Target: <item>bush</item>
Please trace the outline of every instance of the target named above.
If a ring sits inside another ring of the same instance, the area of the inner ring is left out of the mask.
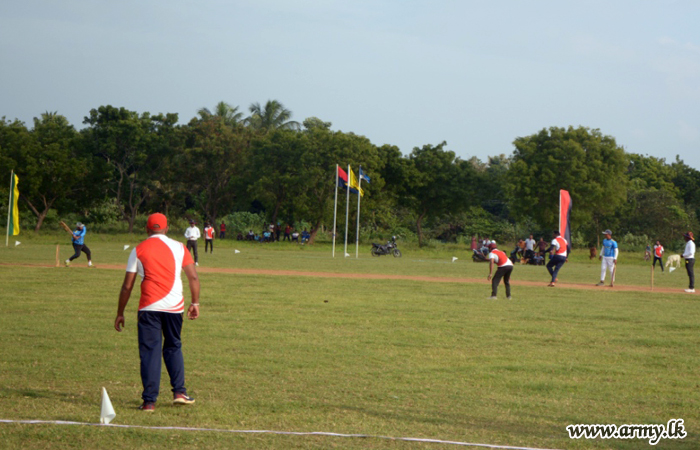
[[[620,241],[621,250],[643,252],[646,248],[651,242],[649,237],[645,235],[634,235],[630,233],[625,234]]]
[[[244,236],[251,230],[257,234],[261,233],[266,222],[264,213],[253,213],[243,211],[231,213],[220,220],[226,223],[227,231],[227,235],[234,237],[241,232]]]

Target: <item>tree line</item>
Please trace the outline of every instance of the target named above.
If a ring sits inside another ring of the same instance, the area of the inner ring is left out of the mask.
[[[659,158],[626,152],[613,138],[589,127],[545,128],[529,136],[514,138],[512,155],[498,154],[482,161],[477,158],[461,159],[444,142],[416,147],[406,156],[394,145],[376,145],[354,132],[332,131],[332,124],[312,116],[301,123],[291,120],[292,113],[275,99],[263,104],[251,104],[246,115],[236,106],[221,102],[212,109],[203,108],[186,124],[178,124],[178,115],[141,113],[109,105],[90,110],[79,131],[62,115],[49,111],[34,119],[32,128],[20,121],[0,120],[0,168],[8,177],[11,169],[19,175],[23,226],[39,231],[51,218],[74,214],[91,223],[119,219],[131,233],[138,218],[157,210],[169,216],[203,219],[214,223],[236,211],[258,213],[271,223],[308,223],[312,237],[332,226],[336,165],[358,167],[371,176],[371,184],[363,185],[361,225],[364,235],[414,235],[422,245],[428,239],[454,241],[477,235],[511,241],[531,232],[548,235],[557,225],[559,189],[568,189],[574,205],[572,221],[575,246],[596,244],[601,230],[610,227],[636,245],[653,238],[668,242],[679,239],[681,231],[695,227],[700,209],[700,172],[677,158],[671,163]]]

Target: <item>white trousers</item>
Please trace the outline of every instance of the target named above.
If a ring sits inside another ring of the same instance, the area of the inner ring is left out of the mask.
[[[606,272],[609,270],[611,274],[611,279],[614,283],[614,268],[615,266],[614,261],[614,257],[602,257],[601,277],[600,280],[605,281],[606,276]]]

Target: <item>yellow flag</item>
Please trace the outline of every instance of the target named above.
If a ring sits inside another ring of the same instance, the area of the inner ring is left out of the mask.
[[[356,189],[354,190],[359,191],[360,196],[363,196],[363,190],[360,188],[358,180],[352,170],[350,170],[349,175],[349,185],[351,189]]]
[[[9,235],[18,235],[20,231],[19,223],[18,202],[19,195],[18,184],[19,179],[17,175],[13,175],[12,180],[12,184],[10,192],[9,230],[8,231]]]

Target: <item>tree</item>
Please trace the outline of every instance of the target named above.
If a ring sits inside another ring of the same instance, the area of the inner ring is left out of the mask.
[[[220,120],[226,125],[230,127],[236,127],[242,124],[243,120],[243,113],[238,111],[238,108],[222,101],[215,106],[214,111],[211,111],[206,107],[198,109],[197,113],[201,120],[208,120],[212,119],[216,120]]]
[[[364,171],[372,175],[372,184],[362,186],[366,193],[362,201],[367,209],[371,208],[372,191],[381,189],[383,182],[380,176],[374,176],[380,172],[381,164],[376,147],[365,137],[347,133],[335,132],[320,127],[311,129],[303,134],[301,142],[303,150],[298,162],[300,183],[298,195],[294,198],[295,212],[312,224],[310,232],[312,242],[323,225],[332,223],[336,167],[336,162],[345,168],[349,164],[356,170],[361,163]]]
[[[543,228],[558,228],[559,190],[564,189],[570,192],[573,204],[572,224],[593,223],[596,235],[600,234],[601,221],[606,215],[610,215],[625,201],[627,180],[626,174],[627,160],[623,149],[617,145],[613,137],[602,135],[599,130],[582,127],[568,129],[553,127],[530,136],[518,138],[514,141],[515,149],[506,182],[506,192],[510,200],[510,208],[515,217],[530,217]]]
[[[246,119],[246,123],[253,129],[259,131],[266,132],[277,129],[299,130],[300,126],[298,122],[290,120],[292,116],[292,112],[284,107],[278,100],[268,100],[264,107],[257,103],[253,103],[249,108],[251,115]]]
[[[298,197],[303,181],[300,176],[301,169],[299,162],[303,153],[308,150],[308,140],[303,134],[285,130],[276,130],[256,139],[252,143],[249,168],[246,172],[251,178],[248,191],[254,198],[262,202],[269,213],[271,222],[276,224],[281,211],[285,206],[287,210],[293,209],[294,199]]]
[[[39,231],[49,211],[59,202],[88,188],[83,182],[90,172],[90,162],[76,153],[78,135],[73,126],[69,124],[65,117],[56,113],[46,112],[39,118],[34,118],[34,128],[29,133],[20,122],[15,122],[6,129],[0,141],[5,141],[5,146],[0,142],[0,147],[8,148],[4,152],[13,162],[13,166],[21,181],[20,198],[24,200],[37,219],[34,231]],[[14,134],[10,141],[6,139]],[[3,128],[9,125],[5,123]]]
[[[423,221],[428,217],[436,218],[451,213],[457,213],[463,211],[470,205],[474,192],[471,186],[475,178],[475,172],[473,165],[456,157],[454,152],[443,150],[447,142],[443,142],[437,146],[425,145],[421,148],[415,148],[409,156],[408,183],[404,200],[415,212],[417,216],[416,223],[419,245],[423,245]]]
[[[237,179],[242,175],[248,149],[249,136],[245,130],[234,130],[221,121],[212,120],[202,121],[192,120],[188,127],[182,164],[186,169],[182,174],[182,178],[187,183],[191,198],[197,208],[203,211],[208,221],[214,223],[221,213],[226,213],[230,209],[239,190],[235,188]]]
[[[128,224],[129,233],[133,231],[134,222],[142,206],[153,196],[163,163],[168,157],[172,157],[171,138],[178,119],[177,114],[156,115],[152,116],[148,113],[139,114],[122,108],[117,108],[109,105],[90,110],[90,116],[85,117],[84,123],[90,126],[83,131],[86,143],[91,153],[105,162],[110,170],[109,190],[114,196],[122,217]]]

